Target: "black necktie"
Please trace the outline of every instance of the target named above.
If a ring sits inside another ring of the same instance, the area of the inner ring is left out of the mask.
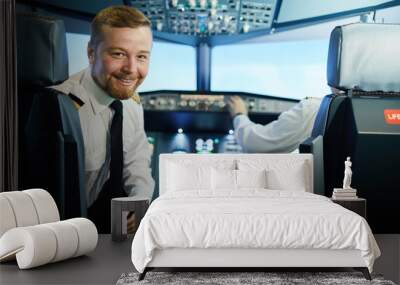
[[[122,188],[123,157],[123,149],[122,128],[123,110],[121,101],[115,100],[110,106],[115,112],[112,120],[110,133],[111,139],[111,151],[110,174],[109,182],[111,193],[118,195],[120,195]]]

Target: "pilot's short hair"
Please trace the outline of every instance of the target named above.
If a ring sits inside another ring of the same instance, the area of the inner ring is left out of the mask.
[[[91,35],[89,43],[91,47],[95,48],[102,39],[102,30],[103,26],[107,26],[115,28],[130,28],[147,27],[151,28],[151,22],[143,13],[136,9],[132,7],[121,5],[117,5],[108,7],[102,10],[96,15],[91,24]]]

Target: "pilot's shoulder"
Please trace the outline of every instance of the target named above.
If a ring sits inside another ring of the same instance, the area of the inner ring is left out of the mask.
[[[86,92],[84,88],[81,84],[81,80],[84,73],[84,71],[78,73],[73,75],[69,78],[60,84],[58,85],[50,86],[49,88],[53,89],[69,97],[72,101],[76,109],[78,110],[85,104]]]
[[[56,90],[60,92],[68,95],[70,93],[76,93],[76,91],[74,90],[80,89],[82,88],[79,88],[81,84],[83,75],[85,70],[82,71],[70,76],[69,78],[60,84],[48,87]]]
[[[85,103],[78,97],[72,93],[67,94],[72,101],[76,109],[79,110]]]

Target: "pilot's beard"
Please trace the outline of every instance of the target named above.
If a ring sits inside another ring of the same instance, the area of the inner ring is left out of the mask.
[[[112,80],[108,80],[106,84],[106,90],[108,94],[114,98],[121,100],[125,100],[130,98],[133,96],[137,86],[125,87],[116,86]]]
[[[106,89],[107,93],[112,97],[119,100],[125,100],[131,98],[135,92],[135,88],[134,87],[128,88],[118,88],[116,87],[112,84],[107,84]]]

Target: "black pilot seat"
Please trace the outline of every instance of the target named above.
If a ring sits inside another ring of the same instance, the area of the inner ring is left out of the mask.
[[[344,91],[342,95],[333,94],[326,96],[321,104],[311,137],[300,146],[300,152],[310,152],[314,154],[315,174],[315,192],[330,197],[334,188],[342,188],[344,172],[344,162],[349,155],[353,163],[352,187],[357,189],[357,196],[367,199],[367,220],[374,233],[400,233],[400,224],[392,221],[397,216],[400,203],[400,174],[398,165],[400,161],[400,59],[400,25],[388,24],[366,24],[356,23],[335,28],[331,33],[327,69],[327,79],[330,86]]]

